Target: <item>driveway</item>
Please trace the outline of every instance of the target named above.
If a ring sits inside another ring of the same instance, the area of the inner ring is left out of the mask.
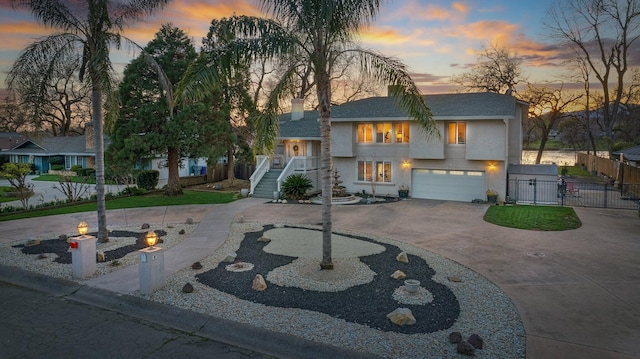
[[[482,218],[487,206],[478,204],[411,199],[382,205],[332,206],[333,230],[360,231],[409,243],[452,259],[487,277],[509,295],[519,310],[527,335],[527,358],[637,358],[640,349],[640,271],[640,219],[636,211],[581,208],[575,209],[583,224],[579,229],[560,232],[529,231],[500,227],[484,222]],[[305,223],[320,224],[322,206],[263,204],[246,209],[242,215],[245,221]]]

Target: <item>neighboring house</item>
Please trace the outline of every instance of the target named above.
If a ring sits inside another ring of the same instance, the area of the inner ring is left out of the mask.
[[[9,156],[9,162],[20,163],[34,163],[38,172],[44,173],[48,172],[51,168],[49,161],[54,157],[62,156],[64,159],[64,168],[67,170],[76,165],[80,165],[84,168],[95,168],[95,160],[93,132],[88,125],[84,135],[76,136],[48,136],[37,140],[29,138],[8,150],[1,153]],[[105,137],[105,148],[109,142]]]
[[[629,165],[635,167],[640,167],[640,146],[633,147],[617,151],[612,153],[612,156],[619,158],[622,155]]]
[[[377,195],[397,195],[401,186],[410,187],[410,197],[446,200],[469,201],[486,198],[486,189],[495,189],[502,201],[506,195],[507,164],[521,163],[522,143],[522,124],[528,113],[528,104],[508,95],[489,93],[450,94],[428,95],[424,97],[432,112],[441,136],[427,139],[424,132],[416,122],[410,119],[405,111],[400,109],[394,97],[373,97],[331,107],[333,163],[347,192],[372,192],[374,186]],[[268,159],[260,155],[253,179],[252,192],[260,178],[271,168],[285,168],[277,181],[282,181],[292,173],[307,173],[317,190],[319,185],[320,132],[318,111],[302,111],[302,100],[294,100],[292,113],[281,115],[280,135],[275,154]]]

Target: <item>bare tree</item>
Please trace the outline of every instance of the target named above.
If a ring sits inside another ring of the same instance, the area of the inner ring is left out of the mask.
[[[45,58],[37,60],[43,63],[39,66],[45,69],[50,61],[52,65],[47,74],[41,71],[35,71],[31,68],[21,68],[11,73],[8,83],[9,87],[17,93],[23,107],[29,109],[29,122],[33,130],[46,132],[56,136],[65,136],[73,133],[80,134],[83,122],[90,120],[90,97],[91,87],[85,82],[80,82],[77,78],[77,72],[80,66],[80,58],[74,57],[53,59]],[[52,57],[57,54],[48,54]]]
[[[549,138],[549,134],[552,129],[557,126],[558,122],[568,117],[567,109],[574,105],[578,99],[583,96],[580,94],[571,94],[567,92],[563,92],[563,88],[562,84],[559,88],[553,88],[549,86],[536,86],[529,83],[521,98],[529,103],[529,120],[531,127],[537,130],[540,136],[540,144],[535,164],[539,164],[546,144]]]
[[[0,132],[16,132],[28,129],[28,117],[26,112],[24,109],[11,93],[10,95],[6,96],[0,106]]]
[[[545,24],[553,36],[557,38],[560,44],[564,46],[569,46],[581,55],[589,66],[601,86],[603,97],[603,127],[608,144],[609,151],[613,151],[614,129],[618,121],[618,113],[622,98],[626,80],[625,75],[629,69],[630,51],[640,36],[640,0],[560,0],[548,9],[548,20]]]
[[[477,56],[477,62],[473,65],[469,71],[451,78],[451,82],[460,86],[464,92],[484,92],[505,93],[510,94],[514,92],[516,85],[525,80],[521,67],[523,59],[518,57],[517,54],[511,54],[508,48],[495,45],[491,45],[481,49]]]

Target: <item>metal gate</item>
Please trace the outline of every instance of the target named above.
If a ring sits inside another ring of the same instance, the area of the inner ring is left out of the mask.
[[[639,199],[640,189],[640,184],[624,184],[621,189],[617,186],[606,183],[599,183],[581,182],[569,179],[557,181],[523,180],[509,179],[508,184],[508,200],[518,203],[558,205],[562,206],[625,209],[637,210],[640,205]]]

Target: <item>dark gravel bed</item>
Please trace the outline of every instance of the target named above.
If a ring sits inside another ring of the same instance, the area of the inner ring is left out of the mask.
[[[386,250],[379,254],[360,257],[361,261],[367,265],[377,274],[372,282],[337,292],[321,292],[306,290],[294,287],[282,287],[272,284],[263,291],[254,291],[250,284],[257,273],[262,274],[265,278],[269,271],[292,262],[297,258],[267,253],[262,248],[269,243],[257,241],[265,231],[274,228],[271,224],[263,227],[262,231],[246,233],[237,252],[237,260],[254,264],[254,270],[243,272],[230,272],[224,268],[230,263],[221,263],[215,268],[197,275],[198,282],[242,299],[274,307],[297,308],[325,313],[333,317],[384,331],[392,331],[406,334],[429,333],[450,328],[460,316],[460,308],[458,300],[448,287],[431,279],[435,272],[421,257],[409,254],[409,263],[397,262],[396,257],[401,251],[397,246],[374,241],[368,238],[340,233],[340,235],[385,246]],[[393,291],[404,283],[389,277],[395,270],[411,273],[411,277],[420,281],[422,286],[433,294],[434,300],[426,305],[411,305],[398,303],[392,297]],[[408,326],[400,326],[392,323],[385,315],[400,307],[409,308],[417,320],[416,324]]]
[[[50,253],[54,253],[58,256],[52,261],[63,264],[72,264],[72,256],[67,241],[59,238],[51,239],[41,240],[39,244],[31,246],[27,246],[24,244],[11,246],[14,248],[20,248],[23,254],[32,255],[36,255]],[[106,257],[110,260],[120,259],[130,253],[148,247],[145,240],[147,231],[142,232],[138,232],[122,230],[109,231],[109,238],[113,238],[124,237],[122,238],[132,237],[137,238],[135,243],[110,250],[104,252]],[[163,230],[154,230],[158,236],[158,243],[163,243],[161,237],[167,235],[167,232]],[[90,233],[90,235],[97,236],[97,233]]]

